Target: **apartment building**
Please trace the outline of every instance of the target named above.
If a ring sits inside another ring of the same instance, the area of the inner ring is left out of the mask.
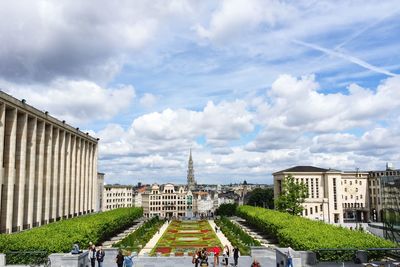
[[[133,207],[134,205],[134,191],[133,186],[127,185],[112,184],[108,185],[104,185],[104,197],[103,204],[104,210],[112,210],[117,208],[128,207]]]

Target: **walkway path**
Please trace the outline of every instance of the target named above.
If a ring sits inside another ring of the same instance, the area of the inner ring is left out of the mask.
[[[223,246],[228,245],[229,248],[232,248],[232,246],[230,242],[225,236],[220,229],[219,231],[218,229],[218,232],[216,232],[217,237],[219,238]],[[214,221],[215,220],[208,220],[208,221],[212,228],[215,233],[215,229],[216,225]]]
[[[232,216],[231,221],[236,224],[240,227],[248,234],[252,237],[260,242],[262,246],[269,248],[275,248],[277,243],[279,242],[270,236],[266,235],[263,231],[261,231],[250,225],[243,219],[239,217],[233,217]]]
[[[132,226],[128,229],[113,237],[109,240],[104,242],[102,245],[105,248],[111,248],[113,244],[118,242],[123,239],[128,235],[137,230],[145,221],[146,220],[141,219],[139,220],[135,220]]]
[[[160,229],[150,240],[139,253],[139,256],[144,255],[148,255],[151,251],[156,245],[159,240],[164,233],[166,229],[167,229],[169,225],[168,221],[166,221],[161,227]]]

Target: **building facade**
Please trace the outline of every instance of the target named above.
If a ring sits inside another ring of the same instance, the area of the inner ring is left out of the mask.
[[[304,183],[308,189],[308,196],[303,204],[304,210],[302,216],[312,219],[321,220],[331,223],[356,222],[367,221],[369,217],[368,192],[368,173],[359,171],[349,172],[345,172],[337,170],[320,168],[312,166],[297,166],[295,167],[280,171],[273,174],[274,180],[274,197],[276,198],[281,194],[283,179],[290,174],[294,177],[296,182]]]
[[[134,193],[133,186],[125,185],[120,185],[116,184],[114,185],[105,185],[104,188],[104,199],[103,204],[104,210],[112,210],[117,208],[128,207],[133,207],[134,205]]]
[[[97,190],[98,194],[97,199],[98,197],[97,206],[97,211],[104,211],[103,200],[104,202],[104,178],[105,174],[103,173],[98,173],[97,176]]]
[[[192,203],[193,199],[193,196],[190,190],[189,190],[184,186],[177,186],[172,184],[168,184],[162,185],[154,184],[142,193],[142,201],[143,213],[145,217],[151,217],[158,216],[162,218],[168,218],[191,217],[191,213],[193,209]]]
[[[72,127],[67,124],[52,117],[46,112],[42,112],[27,104],[25,100],[20,101],[0,91],[0,159],[2,166],[0,173],[0,215],[0,232],[8,233],[27,229],[54,221],[93,212],[97,207],[97,153],[98,140]]]

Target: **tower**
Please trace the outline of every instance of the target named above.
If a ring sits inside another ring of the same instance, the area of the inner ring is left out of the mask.
[[[192,153],[190,148],[189,162],[188,160],[188,164],[187,179],[188,188],[192,190],[196,184],[195,178],[194,175],[194,170],[193,166]]]

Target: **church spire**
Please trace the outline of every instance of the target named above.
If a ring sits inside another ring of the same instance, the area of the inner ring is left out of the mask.
[[[192,156],[192,151],[190,148],[190,152],[188,164],[187,178],[187,182],[189,189],[193,189],[196,184],[195,178],[194,176],[194,172]]]

